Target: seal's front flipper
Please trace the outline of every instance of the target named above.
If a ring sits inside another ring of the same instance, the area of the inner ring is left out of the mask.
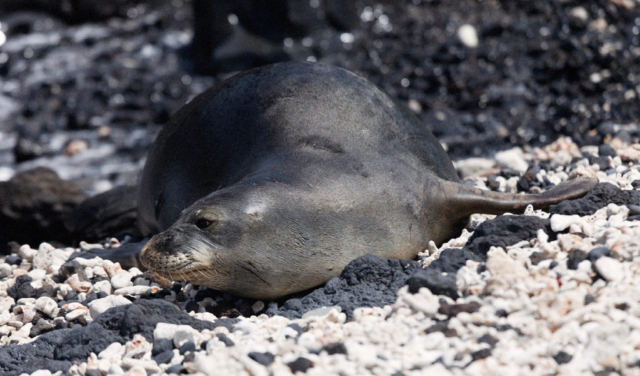
[[[502,214],[506,212],[517,213],[522,213],[528,205],[532,205],[535,209],[545,209],[564,200],[579,198],[583,196],[599,182],[594,178],[578,178],[564,182],[549,190],[539,194],[516,194],[487,191],[453,182],[442,181],[443,188],[447,195],[445,209],[452,218],[463,218],[475,213],[496,214]]]

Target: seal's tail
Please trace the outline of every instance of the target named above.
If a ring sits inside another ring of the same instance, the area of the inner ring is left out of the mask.
[[[597,184],[598,180],[594,178],[578,178],[564,182],[549,190],[538,194],[516,194],[487,191],[453,182],[442,181],[445,189],[453,199],[447,203],[450,215],[454,218],[463,218],[475,213],[500,214],[507,212],[522,213],[528,205],[532,205],[535,209],[545,209],[562,201],[582,197]]]

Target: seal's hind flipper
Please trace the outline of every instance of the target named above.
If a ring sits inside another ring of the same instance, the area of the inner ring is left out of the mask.
[[[463,218],[475,213],[496,214],[502,214],[506,212],[517,213],[522,213],[528,205],[532,205],[536,209],[545,209],[564,200],[579,198],[583,196],[599,182],[594,178],[578,178],[564,182],[549,190],[538,194],[518,194],[493,192],[446,181],[442,181],[445,192],[447,192],[446,209],[453,218]]]

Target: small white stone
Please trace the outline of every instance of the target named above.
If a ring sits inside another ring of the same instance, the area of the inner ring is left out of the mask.
[[[555,232],[561,232],[568,228],[573,224],[581,225],[583,221],[581,217],[577,215],[567,215],[555,214],[551,216],[550,221],[551,229]]]
[[[123,287],[118,289],[113,292],[114,295],[143,295],[152,292],[152,288],[148,286],[129,286],[127,287]]]
[[[322,307],[315,309],[309,311],[303,314],[302,318],[315,317],[322,317],[326,316],[330,313],[332,309],[337,309],[340,313],[341,311],[341,307],[339,306],[333,306],[329,307]]]
[[[134,365],[130,358],[129,361],[125,366],[124,361],[122,365],[125,368],[129,368],[126,374],[128,376],[147,376],[147,372],[145,368],[143,366],[139,365]],[[156,366],[157,367],[156,363],[152,361]],[[159,367],[157,372],[156,373],[160,372],[159,371]],[[131,367],[127,367],[127,365],[129,366]]]
[[[120,375],[124,375],[124,371],[119,365],[115,364],[113,364],[109,369],[107,375],[115,375],[113,376]]]
[[[10,276],[12,273],[12,269],[10,265],[5,263],[1,263],[3,264],[0,264],[0,278],[4,278]]]
[[[108,346],[108,347],[98,354],[98,359],[111,359],[115,360],[120,361],[124,355],[125,351],[125,346],[117,342],[114,342]]]
[[[121,296],[111,295],[101,299],[97,299],[89,303],[90,316],[94,319],[99,315],[109,309],[118,306],[131,304],[131,301]]]
[[[148,286],[150,285],[150,281],[144,278],[140,277],[137,278],[136,277],[133,283],[134,286]]]
[[[578,6],[571,9],[570,14],[572,16],[583,21],[587,20],[589,16],[587,11],[584,7],[580,6]]]
[[[94,287],[94,292],[104,292],[109,295],[111,295],[112,290],[112,286],[110,282],[106,280],[101,280],[103,281],[96,282],[93,287]]]
[[[45,242],[41,243],[37,252],[33,258],[33,269],[41,269],[46,271],[47,268],[52,265],[54,256],[55,248],[48,243]]]
[[[257,300],[252,306],[252,311],[257,314],[259,312],[263,310],[265,306],[264,302],[260,300]]]
[[[123,270],[119,270],[113,277],[112,276],[110,281],[114,289],[119,289],[125,287],[132,286],[133,284],[131,281],[132,275],[128,272]]]
[[[143,274],[143,272],[139,269],[135,267],[133,267],[128,270],[128,272],[132,275],[130,276],[135,277]]]
[[[32,373],[31,372],[31,376],[50,376],[52,375],[50,371],[48,370],[39,370]]]
[[[77,319],[82,316],[84,316],[87,312],[86,310],[82,309],[77,309],[70,312],[65,315],[65,319],[68,321],[73,321]]]
[[[8,297],[6,296],[4,297],[0,297],[0,311],[9,311],[10,307],[17,303],[15,301],[12,297]]]
[[[40,281],[46,277],[46,270],[42,269],[34,269],[27,273],[32,279],[34,281]]]
[[[458,30],[457,34],[462,43],[466,45],[467,47],[474,48],[478,46],[479,42],[478,36],[475,27],[469,24],[463,24]]]
[[[80,258],[76,258],[75,261],[79,261],[77,262],[83,267],[88,267],[92,268],[96,267],[100,267],[104,264],[104,260],[98,257],[95,257],[91,259]]]
[[[2,310],[4,311],[0,311],[0,326],[6,325],[10,320],[12,316],[10,312],[7,310]]]
[[[461,174],[463,178],[473,175],[480,172],[485,171],[492,169],[496,167],[496,162],[493,160],[485,158],[469,158],[461,160],[454,162],[455,169]]]
[[[51,298],[47,297],[41,297],[36,300],[35,305],[36,308],[47,315],[52,318],[56,317],[59,311],[57,303]]]
[[[92,288],[93,287],[90,281],[81,281],[78,275],[74,274],[65,281],[67,285],[71,286],[71,288],[79,292],[89,292]]]
[[[511,149],[499,152],[495,154],[495,160],[500,166],[510,168],[514,170],[522,172],[526,172],[529,166],[523,156],[523,151],[520,147],[516,147]]]
[[[613,258],[609,257],[600,257],[595,263],[595,267],[598,272],[605,280],[610,281],[617,281],[622,279],[624,275],[624,270],[621,263],[617,260]]]
[[[93,274],[97,276],[105,277],[109,277],[108,276],[106,272],[102,266],[94,266],[93,269]]]
[[[109,278],[112,278],[118,271],[122,270],[121,265],[118,263],[114,263],[109,260],[103,260],[103,265],[102,265],[107,274]]]
[[[30,261],[33,261],[34,256],[38,253],[38,251],[31,248],[28,244],[23,244],[19,249],[18,255],[23,259]]]

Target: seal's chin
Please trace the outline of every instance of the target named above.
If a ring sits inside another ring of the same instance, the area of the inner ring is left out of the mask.
[[[155,272],[164,277],[177,281],[186,281],[194,284],[205,285],[214,278],[210,264],[207,260],[203,260],[196,248],[183,245],[173,248],[167,240],[172,238],[161,233],[150,240],[142,249],[140,259],[142,263],[147,269]]]

